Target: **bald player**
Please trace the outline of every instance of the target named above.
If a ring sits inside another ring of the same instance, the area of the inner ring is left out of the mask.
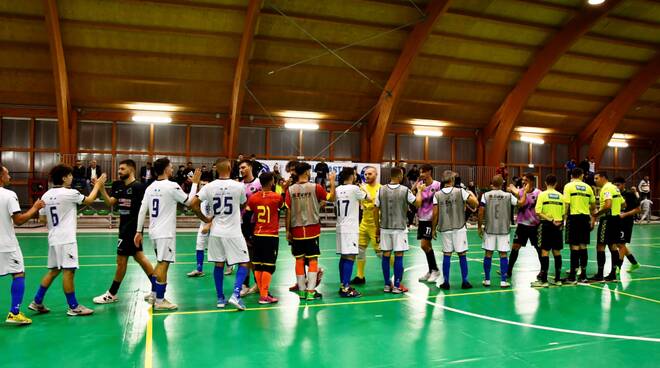
[[[376,254],[381,258],[382,254],[379,245],[379,240],[377,237],[378,228],[377,221],[377,210],[374,204],[375,199],[382,185],[378,181],[378,173],[375,167],[368,166],[365,171],[365,184],[362,188],[367,192],[369,199],[361,202],[363,212],[359,230],[357,265],[357,275],[350,283],[354,285],[360,285],[365,284],[366,248],[372,246]]]

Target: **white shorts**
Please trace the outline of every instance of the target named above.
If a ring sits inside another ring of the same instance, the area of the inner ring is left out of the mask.
[[[484,237],[483,242],[482,249],[490,251],[507,252],[511,250],[510,236],[507,234],[503,235],[489,234],[484,233]]]
[[[337,248],[336,250],[337,254],[348,255],[357,255],[359,250],[358,246],[359,240],[359,233],[345,233],[337,232],[336,236],[337,244]]]
[[[393,251],[397,252],[409,250],[408,237],[408,230],[389,230],[381,229],[380,243],[380,247],[381,251]]]
[[[454,252],[459,253],[464,252],[468,250],[467,233],[466,227],[461,229],[446,231],[440,233],[443,246],[443,252],[448,253]]]
[[[162,238],[158,239],[152,239],[156,255],[157,262],[165,262],[174,263],[176,256],[176,245],[175,238]]]
[[[62,244],[51,246],[49,246],[47,267],[50,269],[75,269],[79,268],[77,243],[68,243],[66,244]]]
[[[197,234],[196,243],[196,250],[198,251],[208,249],[209,235],[209,233],[205,234],[199,233]]]
[[[15,251],[7,252],[0,252],[0,276],[11,274],[24,273],[24,265],[23,256],[20,247],[17,247]]]
[[[235,264],[246,263],[250,261],[246,242],[243,236],[233,237],[222,237],[210,236],[208,244],[208,262],[223,262],[230,266]]]

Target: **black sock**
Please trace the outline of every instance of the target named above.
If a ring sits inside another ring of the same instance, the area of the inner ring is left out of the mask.
[[[110,294],[114,296],[116,295],[121,284],[121,282],[118,282],[113,280],[112,284],[108,291],[109,291]]]
[[[597,274],[599,276],[603,276],[605,262],[606,258],[605,251],[597,251],[597,265],[598,269]]]
[[[579,250],[571,250],[570,253],[570,272],[569,277],[574,279],[576,276],[576,271],[579,266]]]
[[[630,263],[634,265],[638,263],[637,262],[633,254],[630,254],[625,257],[630,261]]]
[[[562,256],[560,255],[556,256],[554,256],[555,276],[555,280],[557,281],[561,279],[562,260]]]
[[[549,266],[549,256],[541,256],[540,262],[541,264],[541,281],[545,282],[549,281],[547,279],[547,277]]]
[[[611,256],[611,274],[615,276],[616,272],[617,267],[620,267],[620,258],[618,250],[610,250]]]
[[[539,261],[540,262],[542,255],[541,248],[539,247],[534,247],[535,251],[536,250]]]
[[[425,252],[426,257],[429,268],[429,272],[438,271],[438,268],[434,252],[435,251],[431,248],[428,252]]]
[[[582,269],[581,274],[586,276],[587,272],[588,260],[588,252],[586,248],[585,249],[581,249],[579,250],[580,260],[579,264]]]
[[[512,249],[510,253],[508,265],[508,277],[511,278],[513,268],[515,264],[518,257],[519,251],[520,250]]]

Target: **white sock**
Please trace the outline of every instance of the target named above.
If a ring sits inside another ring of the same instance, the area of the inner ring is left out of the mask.
[[[317,278],[317,272],[308,272],[307,289],[308,290],[315,290],[316,286]]]
[[[298,275],[296,276],[297,280],[297,283],[300,291],[304,291],[305,290],[306,280],[305,275]]]

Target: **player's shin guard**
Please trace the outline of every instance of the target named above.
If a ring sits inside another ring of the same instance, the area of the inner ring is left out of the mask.
[[[560,255],[556,256],[554,256],[555,277],[555,281],[559,281],[561,279],[562,261],[562,256]]]
[[[265,271],[261,271],[261,275],[259,284],[260,290],[260,297],[264,298],[268,296],[270,284],[272,279],[272,274],[269,272]]]
[[[249,277],[249,270],[247,267],[240,265],[238,268],[234,285],[234,290],[233,290],[235,297],[239,297],[241,289],[241,287],[244,283],[245,279]]]
[[[549,266],[549,256],[541,256],[541,261],[540,259],[541,267],[541,275],[540,277],[542,282],[548,282],[547,278]]]
[[[224,267],[216,266],[215,265],[213,275],[214,277],[216,292],[218,298],[224,298],[223,288],[224,276]]]
[[[463,284],[468,282],[468,269],[467,256],[465,255],[461,255],[463,256],[459,256],[459,260]]]
[[[576,277],[576,271],[579,266],[579,250],[575,250],[571,249],[570,252],[570,269],[569,278],[571,279],[575,279]]]
[[[11,289],[11,307],[10,312],[17,315],[20,311],[20,306],[22,303],[25,290],[25,277],[21,276],[22,277],[17,277],[12,280]]]
[[[156,282],[155,284],[156,288],[156,302],[159,303],[163,301],[165,295],[166,289],[166,285],[168,284],[162,284],[157,281]]]
[[[492,258],[490,257],[484,257],[483,264],[485,279],[486,280],[490,280],[491,269],[492,263]]]
[[[579,256],[580,260],[579,263],[582,270],[583,271],[581,271],[583,275],[586,275],[588,263],[588,252],[586,248],[579,250]]]
[[[383,255],[381,263],[382,265],[382,269],[384,280],[384,284],[387,286],[391,285],[390,284],[390,256],[387,256]]]
[[[438,271],[438,268],[434,251],[431,247],[428,252],[425,252],[426,257],[428,266],[429,268],[429,273],[433,272],[434,271]]]
[[[343,272],[344,276],[344,280],[343,278],[342,283],[344,287],[349,287],[350,283],[351,277],[353,270],[354,261],[350,259],[345,259],[343,267],[344,268]]]
[[[631,253],[626,256],[626,257],[629,261],[631,264],[636,265],[638,263],[635,258],[633,254]]]
[[[604,269],[606,258],[605,251],[597,251],[597,266],[598,268],[597,275],[601,277],[603,276]]]
[[[398,288],[400,285],[403,275],[404,271],[403,256],[395,256],[394,259],[394,286]]]
[[[507,257],[501,257],[500,260],[500,265],[501,281],[507,281],[508,268],[509,266]]]
[[[617,267],[620,267],[620,263],[621,261],[620,256],[618,250],[614,250],[610,249],[611,259],[611,274],[615,276]]]
[[[316,289],[316,284],[318,273],[318,260],[315,258],[310,258],[309,260],[309,264],[307,276],[307,291],[311,291]]]

